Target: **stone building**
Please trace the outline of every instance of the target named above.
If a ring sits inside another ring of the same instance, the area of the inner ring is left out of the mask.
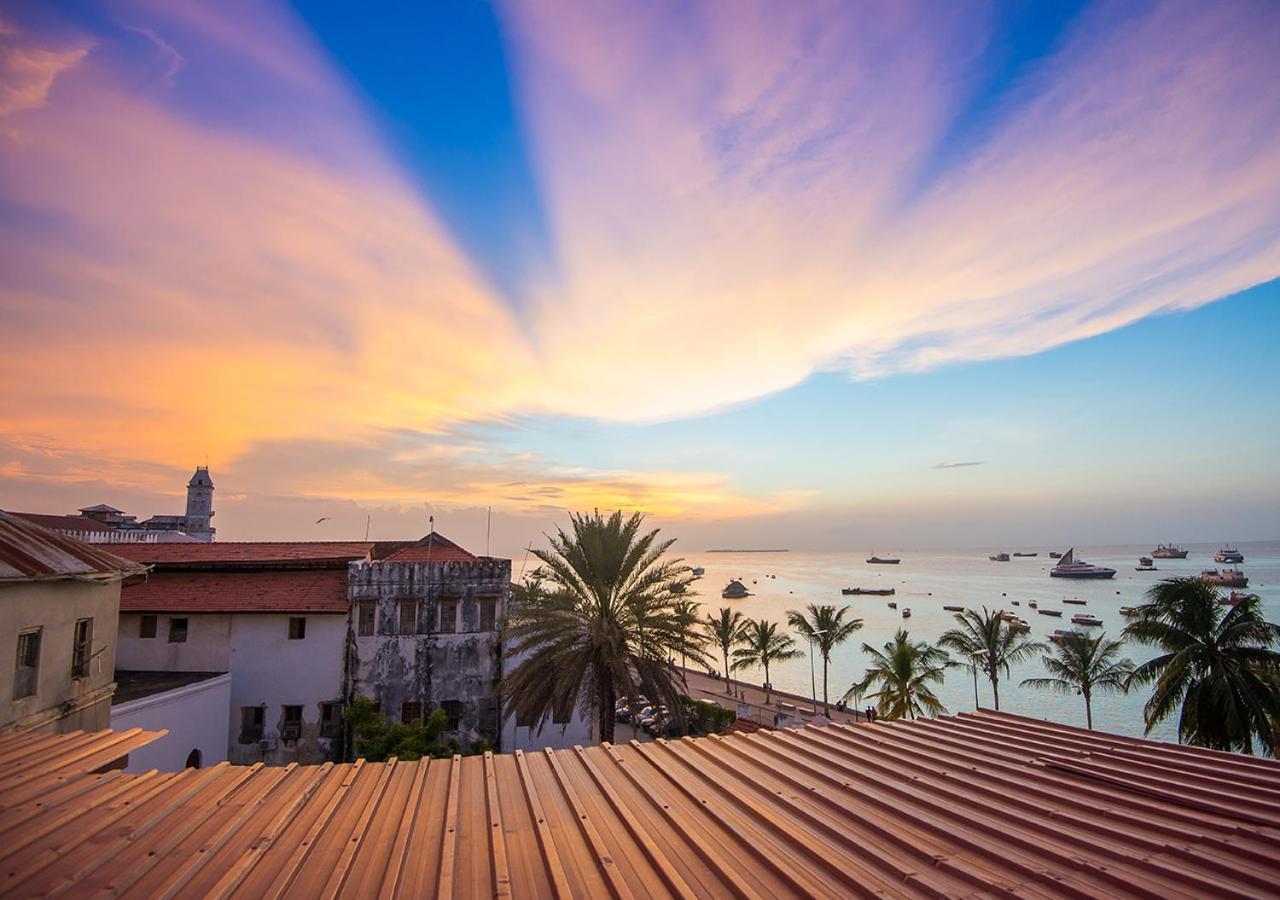
[[[449,716],[447,735],[464,746],[481,739],[496,747],[501,743],[501,705],[497,690],[500,673],[499,624],[510,592],[511,560],[477,557],[435,533],[380,560],[354,562],[349,566],[348,697],[363,696],[373,700],[392,720],[404,722],[419,718],[440,707]]]
[[[145,567],[96,547],[53,532],[17,516],[0,511],[0,731],[94,731],[108,726],[113,689],[118,607],[122,581],[145,573]]]

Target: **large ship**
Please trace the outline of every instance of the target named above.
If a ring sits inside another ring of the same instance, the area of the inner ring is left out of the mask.
[[[1203,570],[1198,577],[1207,584],[1225,587],[1239,588],[1248,587],[1248,579],[1242,570],[1233,567],[1220,570],[1216,569]]]
[[[1239,564],[1245,561],[1244,555],[1238,549],[1227,546],[1225,546],[1218,551],[1214,558],[1217,563],[1224,563]]]
[[[1156,549],[1152,551],[1151,556],[1158,559],[1185,559],[1188,555],[1188,550],[1172,545],[1160,544]]]
[[[1090,564],[1084,561],[1076,561],[1074,557],[1074,548],[1068,550],[1050,572],[1051,577],[1078,579],[1108,579],[1115,576],[1116,570],[1109,568]]]

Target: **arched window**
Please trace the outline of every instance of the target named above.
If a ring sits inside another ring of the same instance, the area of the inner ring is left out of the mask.
[[[185,764],[185,768],[200,769],[202,764],[202,752],[198,749],[193,749],[188,756]]]

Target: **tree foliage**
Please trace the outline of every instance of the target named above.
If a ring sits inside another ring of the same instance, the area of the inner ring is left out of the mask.
[[[1103,634],[1093,638],[1081,632],[1074,632],[1061,639],[1053,646],[1053,650],[1041,658],[1049,676],[1024,679],[1022,685],[1064,693],[1080,693],[1085,703],[1087,728],[1092,729],[1092,698],[1095,693],[1126,692],[1135,666],[1130,659],[1119,657],[1124,641],[1108,641]]]
[[[1143,710],[1147,732],[1177,712],[1179,741],[1213,749],[1252,753],[1256,742],[1268,756],[1276,753],[1275,723],[1280,722],[1280,654],[1274,649],[1280,641],[1280,626],[1265,621],[1257,596],[1250,596],[1230,608],[1219,603],[1217,589],[1195,577],[1168,578],[1149,589],[1145,604],[1130,611],[1124,634],[1132,640],[1159,648],[1161,654],[1134,669],[1130,682],[1135,685],[1152,685],[1152,693]]]
[[[861,649],[872,658],[863,679],[851,686],[844,699],[855,698],[859,703],[864,698],[872,700],[880,717],[886,719],[915,718],[921,715],[937,715],[946,713],[945,707],[933,692],[932,686],[943,683],[946,669],[954,665],[945,651],[924,641],[913,642],[907,630],[899,628],[892,641],[885,643],[881,651],[864,642]]]
[[[985,673],[992,685],[995,709],[999,709],[999,682],[1001,674],[1009,675],[1011,665],[1031,659],[1046,649],[1046,643],[1036,641],[1010,628],[998,612],[983,608],[981,614],[971,609],[954,615],[959,627],[946,631],[939,640],[939,646],[955,652],[961,662]]]
[[[771,699],[770,665],[775,662],[790,660],[803,655],[796,647],[794,639],[779,630],[780,624],[761,619],[747,621],[741,629],[741,646],[733,652],[733,669],[738,670],[759,666],[763,667],[767,704]]]
[[[344,719],[352,734],[356,756],[374,762],[381,762],[393,757],[406,761],[424,758],[445,758],[463,752],[456,740],[442,741],[441,737],[448,725],[447,714],[441,709],[434,710],[426,720],[418,720],[408,723],[391,723],[388,718],[380,713],[373,702],[363,697],[358,697],[344,710]],[[485,741],[475,741],[468,749],[467,755],[483,753],[490,748]]]
[[[823,662],[822,695],[825,714],[829,716],[830,710],[828,695],[828,674],[831,651],[849,638],[864,625],[861,619],[845,619],[849,611],[849,606],[841,606],[808,604],[805,611],[795,610],[788,611],[788,622],[802,638],[810,640],[821,656]]]
[[[616,698],[643,694],[681,717],[684,708],[669,659],[677,654],[704,663],[700,644],[677,610],[677,604],[696,578],[682,560],[665,557],[673,541],[658,539],[658,530],[642,531],[643,515],[624,517],[620,511],[606,517],[598,512],[572,515],[570,531],[559,529],[549,539],[550,549],[533,551],[543,565],[525,584],[516,587],[504,627],[504,652],[511,667],[501,686],[513,712],[540,729],[550,716],[566,721],[576,705],[596,718],[600,740],[612,741]]]

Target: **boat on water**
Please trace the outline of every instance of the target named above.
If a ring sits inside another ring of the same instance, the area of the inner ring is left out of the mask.
[[[911,618],[911,608],[904,608],[901,610],[902,618]]]
[[[695,576],[701,576],[705,574],[705,567],[695,567],[691,570],[691,574]]]
[[[1050,559],[1059,559],[1062,557],[1062,553],[1055,551],[1050,551],[1048,555]]]
[[[1248,594],[1232,590],[1228,596],[1219,598],[1218,602],[1223,605],[1234,606],[1248,599],[1253,599],[1258,596],[1254,594]]]
[[[888,608],[894,609],[897,609],[897,603],[893,601],[891,601],[887,604]]]
[[[1074,548],[1067,551],[1049,573],[1053,577],[1076,579],[1107,579],[1115,576],[1116,570],[1111,568],[1093,565],[1081,560],[1077,561],[1074,557]]]
[[[876,589],[856,587],[842,588],[842,595],[850,595],[891,596],[896,593],[896,589],[892,588],[886,588]]]
[[[1042,608],[1038,608],[1037,611],[1039,614],[1056,617],[1061,617],[1063,611],[1059,610]]]
[[[1020,618],[1016,618],[1007,622],[1010,630],[1016,633],[1026,633],[1030,631],[1030,624],[1025,620]]]
[[[1199,577],[1204,583],[1225,587],[1242,588],[1248,586],[1248,579],[1243,571],[1234,567],[1220,569],[1208,569],[1201,572]]]
[[[873,555],[865,561],[869,564],[899,564],[901,560],[898,558],[883,558]]]
[[[1038,604],[1037,600],[1029,600],[1028,603],[1028,607],[1033,609],[1037,608]]]
[[[1101,619],[1090,613],[1078,613],[1073,615],[1071,621],[1076,624],[1091,626],[1100,626],[1103,624]]]
[[[1001,552],[990,556],[989,555],[989,560],[993,561],[1006,562],[1010,561],[1010,555],[1006,552]]]
[[[1077,598],[1064,598],[1062,602],[1066,604],[1083,605],[1087,605],[1087,601]]]
[[[1160,544],[1156,549],[1152,551],[1151,556],[1160,559],[1185,559],[1189,551],[1183,548],[1170,544]]]
[[[1127,616],[1134,612],[1135,608],[1128,606],[1122,606],[1119,610],[1120,614]]]
[[[943,608],[945,611],[956,612],[963,612],[965,609],[965,607],[956,605],[944,605]]]
[[[1214,558],[1215,562],[1222,563],[1239,564],[1245,561],[1244,555],[1237,549],[1227,546],[1223,546],[1217,553]]]
[[[1015,557],[1037,557],[1039,552],[1014,552],[1013,555]]]
[[[1081,632],[1069,629],[1055,629],[1052,633],[1048,635],[1048,639],[1053,642],[1058,642],[1073,635],[1081,634]]]
[[[1135,567],[1135,571],[1157,571],[1152,558],[1148,556],[1140,556],[1138,567]]]
[[[734,580],[729,582],[722,591],[722,599],[741,599],[750,596],[750,593],[742,582],[738,580]]]

